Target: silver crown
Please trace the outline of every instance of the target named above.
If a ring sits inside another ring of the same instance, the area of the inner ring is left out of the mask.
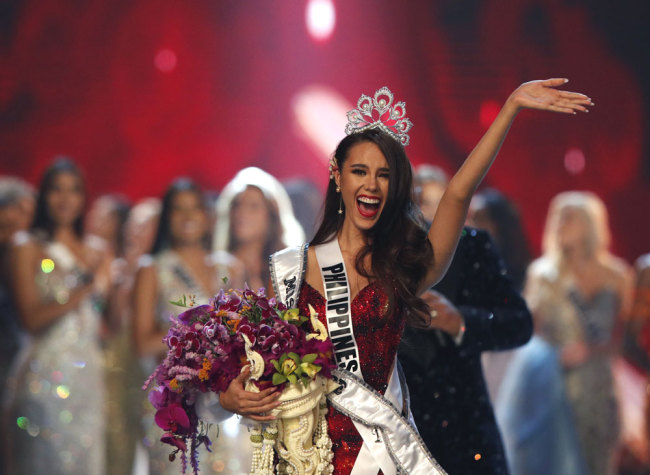
[[[355,133],[359,133],[369,129],[378,128],[387,133],[404,146],[408,145],[410,140],[407,132],[412,128],[413,124],[409,119],[404,117],[406,113],[405,102],[398,102],[393,105],[393,94],[387,87],[383,87],[375,92],[374,99],[362,94],[357,103],[357,108],[347,112],[348,123],[345,129],[347,135]]]

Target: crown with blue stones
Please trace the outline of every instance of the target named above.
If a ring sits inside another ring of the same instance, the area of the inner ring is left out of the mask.
[[[383,87],[375,92],[374,99],[364,94],[359,99],[357,105],[357,109],[350,110],[347,114],[348,122],[344,131],[348,135],[362,132],[369,129],[380,129],[388,134],[404,146],[408,145],[410,140],[407,133],[413,126],[412,122],[407,118],[405,118],[406,110],[404,101],[393,104],[394,97],[391,91],[387,87]]]

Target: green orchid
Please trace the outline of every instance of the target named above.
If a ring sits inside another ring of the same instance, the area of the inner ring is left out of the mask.
[[[279,360],[270,360],[276,371],[273,375],[272,379],[273,385],[278,385],[287,382],[294,384],[301,382],[305,388],[308,387],[311,381],[321,369],[321,366],[313,364],[317,357],[316,353],[307,354],[301,358],[298,354],[292,352],[287,354],[283,354]]]
[[[301,324],[307,320],[307,318],[299,314],[299,308],[292,308],[282,312],[280,316],[284,320],[297,326],[301,325]]]

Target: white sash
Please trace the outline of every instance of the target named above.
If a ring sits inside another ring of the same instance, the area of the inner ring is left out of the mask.
[[[272,255],[269,259],[270,274],[277,300],[285,304],[289,308],[297,307],[297,299],[306,269],[308,242],[300,246],[287,248]]]
[[[328,400],[337,410],[350,417],[364,441],[362,448],[355,462],[351,475],[376,474],[380,468],[385,475],[394,475],[398,473],[431,474],[446,474],[429,453],[411,422],[401,415],[404,400],[396,360],[384,397],[364,383],[359,362],[359,353],[352,326],[350,293],[346,269],[336,237],[330,242],[314,247],[321,272],[327,302],[326,313],[329,334],[335,348],[335,356],[339,369],[333,373],[341,386],[335,393],[328,394]],[[289,307],[295,307],[306,268],[307,245],[283,250],[271,256],[270,265],[272,280],[276,296]]]
[[[327,302],[326,311],[329,334],[335,349],[335,358],[340,370],[337,374],[339,381],[346,381],[344,390],[327,397],[337,409],[350,417],[364,442],[355,462],[351,475],[376,474],[380,468],[385,475],[394,475],[400,471],[407,469],[407,473],[415,473],[416,467],[423,467],[421,473],[434,474],[441,473],[414,429],[400,414],[403,408],[403,397],[395,360],[386,393],[383,397],[364,384],[360,365],[358,345],[354,336],[351,311],[352,300],[344,261],[337,238],[314,248],[320,269]],[[397,454],[401,449],[407,457],[404,461]],[[372,393],[373,397],[368,397],[367,391]],[[424,450],[412,450],[418,446]]]
[[[388,399],[371,388],[353,374],[345,370],[337,369],[332,372],[335,380],[341,387],[327,396],[329,402],[335,409],[351,418],[357,427],[372,428],[371,434],[377,438],[369,440],[364,437],[364,444],[372,458],[376,455],[375,448],[381,448],[393,464],[393,473],[421,475],[446,475],[445,471],[430,454],[415,428]],[[363,465],[368,460],[362,459],[363,448],[353,466],[352,474],[376,475],[377,471],[375,464]],[[392,381],[386,393],[388,396]],[[395,368],[392,375],[396,376]],[[393,380],[400,379],[395,376]]]

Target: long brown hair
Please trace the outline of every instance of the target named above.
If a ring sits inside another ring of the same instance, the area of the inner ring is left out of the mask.
[[[382,213],[373,227],[366,232],[367,242],[356,257],[355,268],[359,274],[369,279],[376,279],[387,292],[389,299],[389,310],[386,315],[390,315],[397,305],[404,305],[409,323],[416,326],[424,326],[427,322],[428,308],[425,302],[417,296],[417,290],[434,258],[422,215],[414,200],[412,167],[402,145],[385,133],[375,129],[371,129],[363,132],[349,135],[340,142],[334,154],[339,168],[343,169],[351,148],[360,143],[369,142],[376,144],[386,158],[390,172],[388,194]],[[330,180],[326,194],[322,221],[310,245],[317,245],[327,242],[337,235],[343,225],[345,212],[338,214],[339,198],[334,180]],[[365,268],[364,260],[369,254],[371,258],[370,270]]]

